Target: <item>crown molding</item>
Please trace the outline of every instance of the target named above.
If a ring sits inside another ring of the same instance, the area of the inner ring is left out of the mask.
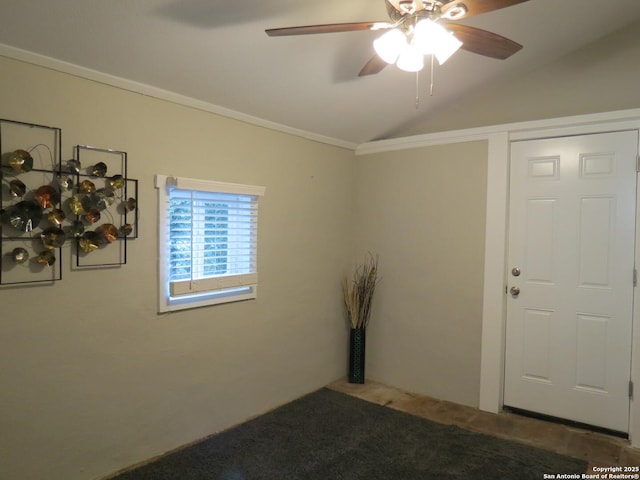
[[[0,44],[0,56],[20,61],[110,86],[214,114],[246,123],[324,144],[330,145],[354,151],[356,155],[364,155],[429,146],[487,140],[493,134],[508,132],[511,140],[543,137],[552,130],[556,136],[561,128],[569,136],[573,130],[583,133],[591,126],[594,131],[600,131],[604,128],[611,129],[637,128],[640,117],[640,108],[633,109],[504,124],[432,133],[367,142],[359,145],[351,142],[321,135],[263,119],[207,102],[139,82],[116,76],[4,44]]]
[[[309,140],[342,148],[353,150],[357,149],[357,144],[334,138],[321,135],[263,119],[207,102],[149,85],[84,67],[68,62],[14,47],[4,44],[0,44],[0,56],[20,61],[121,89],[207,112],[257,126],[303,138]]]
[[[554,136],[591,133],[638,128],[640,124],[640,108],[632,109],[531,121],[504,124],[424,134],[369,142],[359,145],[356,150],[356,155],[363,155],[446,144],[486,140],[493,134],[508,133],[510,140],[521,140]]]

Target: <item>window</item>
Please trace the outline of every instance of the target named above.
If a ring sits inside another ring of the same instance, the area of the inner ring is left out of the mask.
[[[159,270],[160,274],[159,311],[163,312],[255,298],[258,280],[257,259],[258,198],[264,194],[265,188],[253,186],[156,175],[159,203],[159,229],[160,239]]]

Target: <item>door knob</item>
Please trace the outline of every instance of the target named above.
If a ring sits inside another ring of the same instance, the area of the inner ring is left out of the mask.
[[[511,295],[515,296],[519,295],[520,291],[520,288],[515,286],[512,286],[510,289],[510,291]]]

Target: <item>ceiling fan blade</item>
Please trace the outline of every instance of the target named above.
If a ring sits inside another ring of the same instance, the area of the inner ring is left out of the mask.
[[[509,39],[488,31],[464,25],[450,23],[444,26],[446,29],[452,32],[463,44],[461,48],[474,53],[493,58],[500,59],[506,59],[523,48],[521,45]]]
[[[364,76],[376,74],[382,71],[388,64],[383,60],[376,54],[368,61],[359,73],[358,76]]]
[[[332,33],[356,31],[382,29],[389,28],[391,25],[385,22],[356,22],[354,23],[347,23],[327,24],[289,27],[269,29],[265,30],[268,36],[286,36],[311,34]]]
[[[507,7],[525,2],[529,0],[454,0],[441,6],[441,11],[442,17],[452,19],[458,20]]]

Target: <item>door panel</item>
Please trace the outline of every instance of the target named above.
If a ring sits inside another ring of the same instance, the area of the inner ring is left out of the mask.
[[[507,294],[507,322],[504,403],[509,406],[624,432],[628,431],[630,369],[635,225],[636,163],[639,135],[634,131],[516,142],[512,142],[509,227],[508,287],[519,289],[518,294]]]

